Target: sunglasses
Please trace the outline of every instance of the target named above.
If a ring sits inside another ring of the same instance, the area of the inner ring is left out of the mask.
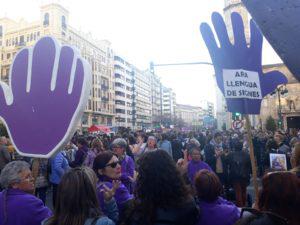
[[[116,168],[118,164],[119,165],[120,165],[120,161],[116,161],[111,163],[110,163],[105,166],[106,167],[110,166],[112,168]]]

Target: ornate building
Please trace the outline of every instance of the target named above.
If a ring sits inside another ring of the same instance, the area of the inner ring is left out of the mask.
[[[294,127],[300,128],[300,98],[297,96],[300,96],[300,85],[298,81],[293,77],[291,73],[283,63],[275,64],[263,65],[263,71],[265,72],[277,70],[281,71],[288,79],[288,84],[284,86],[279,86],[275,92],[271,95],[266,96],[262,101],[261,107],[261,111],[259,116],[252,116],[251,119],[252,125],[256,127],[265,127],[266,119],[270,116],[277,120],[279,127],[282,122],[282,124],[284,129]],[[233,12],[237,12],[241,14],[244,22],[245,32],[247,41],[249,44],[249,20],[250,16],[247,10],[244,6],[241,0],[225,0],[225,9],[224,7],[225,23],[226,23],[229,35],[231,41],[233,41],[232,30],[230,15]],[[225,117],[223,112],[223,117],[227,120],[223,122],[231,125],[231,116],[229,116],[227,112]],[[221,105],[223,106],[218,106],[220,110],[217,110],[217,114],[221,114],[222,110],[220,108],[226,109],[226,105]]]

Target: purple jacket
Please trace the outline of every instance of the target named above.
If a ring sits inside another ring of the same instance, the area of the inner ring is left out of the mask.
[[[6,214],[6,221],[5,225],[40,225],[43,220],[51,216],[52,212],[46,207],[44,205],[42,201],[34,196],[18,189],[9,189],[0,193],[0,225],[3,225],[5,216]]]
[[[189,161],[187,170],[188,176],[189,179],[192,184],[194,184],[194,178],[197,172],[203,169],[208,169],[206,170],[212,171],[211,167],[206,163],[202,161],[196,161],[190,160],[192,161]]]
[[[128,190],[123,183],[121,183],[119,188],[117,189],[114,197],[116,201],[119,211],[122,211],[123,207],[125,203],[133,198],[133,195],[130,194]],[[112,180],[109,178],[105,177],[101,177],[100,180],[97,185],[97,189],[98,197],[100,204],[101,209],[105,211],[103,191],[104,189],[103,185],[105,184],[108,188],[112,188]]]
[[[233,225],[240,217],[240,212],[238,208],[232,203],[220,197],[215,201],[210,203],[202,201],[200,201],[199,206],[201,212],[201,216],[199,221],[197,225]]]
[[[120,179],[125,186],[126,186],[130,193],[132,193],[133,190],[132,186],[132,182],[129,177],[129,176],[132,177],[134,176],[135,165],[133,159],[130,157],[126,155],[124,159],[121,162],[121,175]]]

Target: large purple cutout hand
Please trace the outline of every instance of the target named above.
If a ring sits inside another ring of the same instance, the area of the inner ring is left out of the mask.
[[[221,46],[218,48],[213,32],[207,23],[201,23],[200,30],[203,38],[209,51],[214,67],[218,86],[224,95],[225,93],[223,75],[224,70],[239,70],[252,71],[259,74],[258,75],[261,91],[261,97],[256,99],[250,98],[226,98],[228,111],[233,112],[239,112],[245,114],[259,114],[261,105],[262,98],[273,91],[278,85],[287,83],[287,79],[283,74],[278,71],[274,71],[264,74],[263,74],[261,61],[262,55],[262,47],[263,37],[252,19],[250,22],[250,28],[251,36],[250,45],[248,48],[245,37],[243,22],[241,16],[237,13],[232,13],[231,17],[234,37],[234,45],[230,42],[225,24],[222,16],[218,13],[212,13],[212,21]]]
[[[20,154],[28,156],[45,157],[49,157],[67,141],[73,133],[82,114],[88,98],[89,90],[91,86],[91,72],[90,67],[86,61],[82,59],[77,51],[69,46],[60,46],[55,39],[48,37],[44,37],[39,40],[33,48],[26,48],[17,53],[10,69],[10,83],[9,88],[6,84],[1,83],[2,88],[0,91],[0,115],[6,124],[13,143]]]

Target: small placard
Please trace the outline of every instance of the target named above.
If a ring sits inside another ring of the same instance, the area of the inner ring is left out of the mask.
[[[223,69],[224,94],[225,98],[237,98],[258,99],[262,99],[262,96],[260,84],[259,75],[257,72],[244,70],[242,69],[231,70],[227,69]]]

